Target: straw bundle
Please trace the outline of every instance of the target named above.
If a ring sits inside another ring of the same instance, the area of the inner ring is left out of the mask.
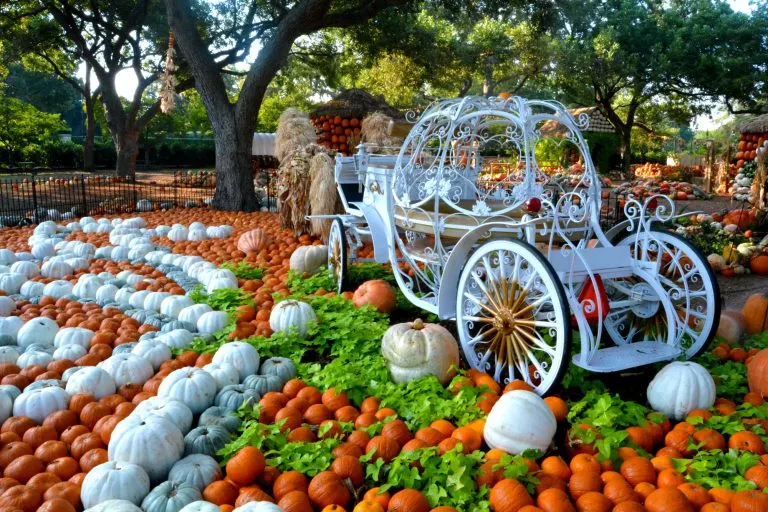
[[[278,171],[278,197],[281,202],[280,217],[282,227],[291,229],[298,234],[310,232],[311,226],[306,217],[311,211],[310,188],[313,181],[311,173],[312,161],[315,156],[325,152],[324,148],[316,144],[309,144],[297,149],[281,161]],[[333,167],[331,163],[331,181],[333,181]]]
[[[317,136],[314,128],[311,124],[308,116],[304,113],[294,108],[290,108],[283,112],[279,119],[275,143],[275,155],[280,162],[297,149],[317,141]]]
[[[312,215],[330,215],[336,212],[337,193],[334,172],[334,161],[327,153],[318,153],[311,158],[309,175],[311,176],[310,199],[311,211]],[[331,223],[331,219],[311,219],[312,234],[323,238],[326,243]]]

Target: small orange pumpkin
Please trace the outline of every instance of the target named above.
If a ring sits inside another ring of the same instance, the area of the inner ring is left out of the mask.
[[[396,295],[392,286],[384,280],[371,280],[365,282],[358,287],[353,296],[352,301],[356,307],[361,307],[365,305],[372,305],[381,312],[385,313],[389,313],[394,309],[396,300]]]

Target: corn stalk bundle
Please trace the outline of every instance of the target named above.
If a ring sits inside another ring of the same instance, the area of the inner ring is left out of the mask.
[[[160,77],[161,86],[160,89],[160,95],[161,101],[160,108],[163,113],[167,113],[174,109],[175,103],[175,87],[178,83],[172,73],[178,69],[173,60],[175,55],[174,42],[174,37],[172,31],[169,35],[169,42],[165,62],[165,69],[161,72]]]
[[[278,169],[278,198],[281,202],[280,215],[281,227],[291,229],[298,234],[310,232],[311,226],[306,217],[311,212],[310,189],[312,181],[311,174],[311,163],[314,156],[325,152],[324,147],[311,143],[294,151],[282,160]]]
[[[278,121],[275,144],[275,157],[281,162],[297,149],[316,142],[317,138],[315,130],[306,114],[294,108],[289,108],[282,113]]]
[[[330,215],[336,212],[337,195],[334,171],[334,160],[325,152],[316,154],[311,158],[310,167],[311,184],[310,192],[311,215]],[[331,223],[331,219],[312,219],[310,222],[313,235],[321,237],[326,243],[327,241]]]

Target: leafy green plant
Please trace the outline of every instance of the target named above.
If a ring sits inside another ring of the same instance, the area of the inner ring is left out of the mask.
[[[293,270],[289,270],[288,278],[286,283],[293,293],[291,298],[300,298],[305,295],[311,295],[321,289],[328,291],[336,290],[336,283],[330,271],[328,270],[319,272],[313,275],[305,277],[303,274]]]
[[[215,310],[231,313],[239,306],[249,304],[253,304],[253,302],[247,293],[243,290],[239,288],[234,289],[228,288],[217,289],[210,293],[206,293],[202,285],[198,285],[189,294],[190,298],[197,303],[207,304]]]
[[[674,459],[675,468],[686,476],[686,480],[699,484],[708,489],[719,487],[734,491],[748,490],[756,488],[755,484],[745,479],[744,475],[748,469],[759,463],[759,455],[731,449],[727,452],[717,450],[697,452],[692,459]]]
[[[265,273],[262,268],[253,266],[244,261],[240,261],[237,265],[233,262],[225,262],[219,267],[232,271],[237,278],[249,280],[261,279]]]

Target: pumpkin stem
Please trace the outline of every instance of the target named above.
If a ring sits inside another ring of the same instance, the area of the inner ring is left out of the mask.
[[[424,322],[419,318],[418,318],[413,321],[412,325],[412,329],[416,330],[420,330],[424,328]]]

